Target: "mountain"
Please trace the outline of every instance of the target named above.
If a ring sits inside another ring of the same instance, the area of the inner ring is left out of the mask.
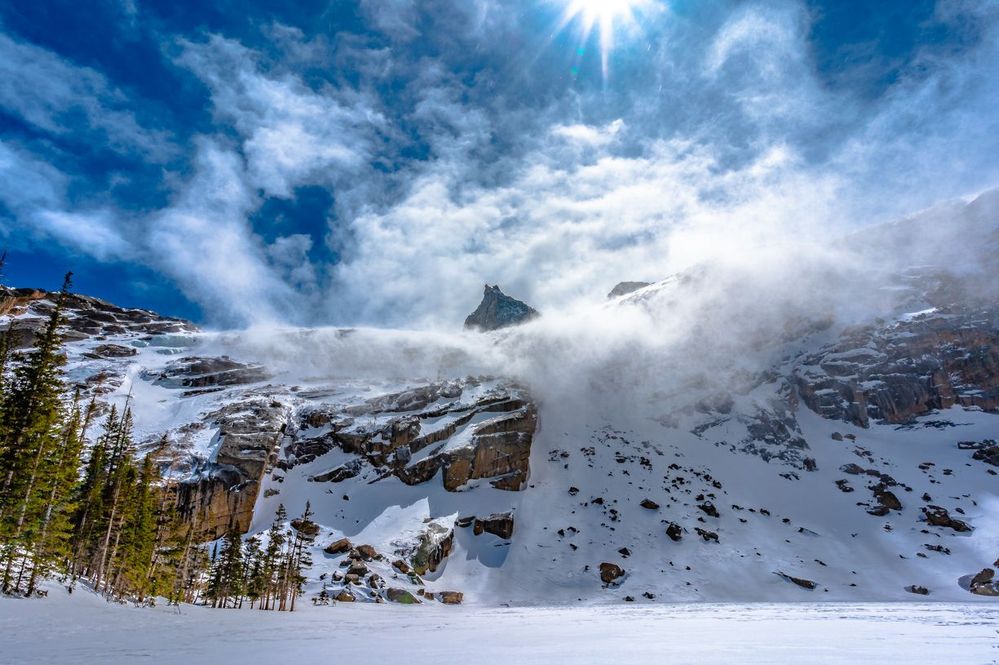
[[[107,404],[132,400],[139,438],[177,484],[176,501],[204,541],[216,538],[231,524],[250,534],[266,531],[280,503],[294,516],[310,500],[320,527],[308,589],[355,602],[376,600],[532,604],[681,600],[904,600],[925,592],[930,600],[973,600],[997,595],[999,517],[999,303],[993,246],[999,221],[994,208],[977,201],[949,211],[963,233],[945,242],[925,215],[857,235],[860,251],[831,250],[753,265],[700,265],[604,303],[549,330],[510,326],[487,334],[325,328],[202,332],[191,324],[82,297],[73,298],[67,330],[68,380]],[[6,320],[30,331],[52,306],[50,293],[22,289]],[[478,321],[508,324],[507,301],[530,317],[533,310],[488,285]],[[910,247],[900,262],[891,258],[902,241]],[[922,232],[933,247],[914,242]]]
[[[466,318],[464,325],[466,329],[475,329],[483,331],[491,331],[523,323],[539,316],[538,312],[526,304],[503,293],[498,286],[491,286],[487,284],[484,288],[483,298],[476,310]]]
[[[651,286],[651,283],[638,281],[622,281],[615,285],[612,290],[608,293],[607,298],[611,299],[626,295],[640,289]]]

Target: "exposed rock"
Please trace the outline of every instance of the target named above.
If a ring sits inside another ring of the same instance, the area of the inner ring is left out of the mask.
[[[364,544],[356,547],[356,550],[365,561],[377,560],[381,558],[375,549],[370,545]]]
[[[930,592],[926,587],[918,585],[911,585],[906,587],[905,586],[905,590],[911,593],[919,595],[928,595]]]
[[[168,364],[165,369],[158,373],[146,373],[143,377],[160,386],[170,388],[198,388],[231,386],[255,383],[266,380],[268,375],[262,366],[234,361],[226,356],[216,357],[197,357],[192,356],[179,359]]]
[[[220,441],[215,462],[204,469],[200,475],[179,484],[176,493],[179,512],[186,522],[196,525],[201,538],[208,540],[220,537],[232,526],[242,533],[248,529],[253,513],[253,509],[266,469],[272,461],[287,416],[283,404],[263,397],[259,397],[228,405],[209,415],[210,420],[218,424]]]
[[[337,419],[331,415],[323,418],[331,431],[321,436],[294,440],[284,448],[288,465],[311,461],[337,447],[358,457],[310,477],[312,482],[340,482],[358,476],[369,464],[384,474],[393,474],[406,484],[413,485],[427,482],[441,472],[444,487],[449,491],[460,491],[473,480],[488,479],[496,489],[519,491],[526,484],[529,473],[530,453],[537,424],[537,412],[524,391],[516,386],[502,386],[479,397],[471,404],[454,401],[464,393],[462,382],[444,382],[381,397],[344,409],[349,416],[362,417],[365,422],[392,414],[374,427],[359,424],[352,419]],[[450,416],[445,426],[424,430],[422,421],[445,416]],[[395,415],[410,409],[419,411],[413,414]],[[310,421],[316,421],[314,411],[307,414]],[[469,380],[466,387],[474,388],[477,382]]]
[[[349,590],[345,588],[338,593],[335,597],[335,600],[341,602],[354,602],[356,599],[353,593]]]
[[[493,534],[501,538],[509,540],[513,536],[514,520],[512,513],[497,513],[484,518],[476,518],[473,527],[473,534],[480,535],[484,532]]]
[[[419,604],[420,602],[413,594],[406,590],[397,588],[393,588],[389,587],[385,592],[386,597],[389,601],[401,604]]]
[[[805,589],[812,590],[817,587],[817,583],[808,579],[791,576],[779,571],[774,573],[786,581],[793,583]]]
[[[453,529],[439,522],[431,521],[425,525],[424,531],[419,534],[415,546],[403,546],[396,550],[396,554],[408,555],[413,571],[418,575],[422,575],[428,572],[435,572],[440,565],[452,551],[454,540],[454,533]]]
[[[405,575],[409,574],[411,569],[409,565],[403,560],[400,559],[393,562],[392,566],[401,573]]]
[[[64,340],[79,340],[109,335],[130,336],[137,338],[159,335],[197,332],[196,326],[185,320],[160,315],[148,310],[120,307],[92,297],[70,293],[64,299],[64,324],[61,330]],[[54,308],[59,293],[29,288],[10,288],[0,286],[0,315],[12,315],[22,317],[15,323],[11,341],[14,349],[30,348],[44,329],[45,323]],[[0,325],[0,330],[7,329],[8,325]]]
[[[628,294],[651,285],[651,283],[638,281],[623,281],[615,285],[612,290],[608,293],[607,298],[612,299]]]
[[[968,532],[973,529],[966,523],[960,520],[951,518],[947,510],[939,506],[930,505],[922,508],[925,517],[928,524],[935,526],[946,527],[958,532]]]
[[[118,344],[112,344],[102,344],[94,347],[92,351],[84,355],[88,357],[97,358],[125,358],[134,356],[139,352],[135,347],[125,346]]]
[[[674,522],[670,522],[666,529],[666,534],[669,538],[675,542],[681,541],[683,532],[682,527],[678,524]]]
[[[300,518],[296,518],[291,520],[290,524],[292,528],[299,532],[304,536],[310,538],[314,538],[320,533],[320,526],[314,522],[308,521],[304,521]]]
[[[972,458],[994,466],[999,466],[999,445],[991,445],[978,449],[973,453]]]
[[[902,504],[895,494],[886,490],[875,492],[875,497],[880,505],[890,510],[902,510]]]
[[[644,508],[651,510],[658,510],[660,507],[660,505],[650,499],[646,498],[639,504]]]
[[[712,542],[712,541],[716,543],[720,542],[718,534],[715,532],[703,529],[699,527],[695,527],[695,530],[698,535],[700,535],[705,542]]]
[[[506,295],[496,286],[491,286],[485,285],[483,298],[477,309],[465,319],[464,327],[468,329],[476,329],[482,331],[491,331],[523,323],[539,316],[538,312],[524,303]]]
[[[714,505],[711,501],[705,501],[697,506],[701,511],[710,516],[715,517],[719,517],[719,513]]]
[[[437,599],[444,604],[453,605],[460,604],[463,600],[463,593],[455,591],[442,591],[437,594]]]
[[[605,584],[612,584],[616,580],[622,577],[625,573],[624,569],[613,563],[603,562],[599,565],[600,577],[601,581]]]
[[[971,579],[969,590],[976,595],[991,596],[999,596],[999,586],[994,582],[995,574],[995,570],[991,568],[984,568]]]
[[[324,549],[325,554],[335,555],[345,553],[352,549],[352,543],[346,538],[342,538],[329,544]]]
[[[838,419],[866,427],[871,419],[894,424],[912,422],[916,417],[957,404],[989,411],[999,409],[999,332],[992,323],[995,317],[974,309],[951,307],[947,304],[931,316],[894,321],[884,327],[872,326],[852,331],[819,353],[805,359],[795,371],[795,377],[802,400],[809,408],[827,418]]]

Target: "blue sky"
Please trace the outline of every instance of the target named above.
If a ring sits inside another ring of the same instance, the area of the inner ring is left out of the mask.
[[[605,72],[599,31],[585,32],[583,16],[566,14],[572,0],[328,0],[324,2],[150,3],[139,0],[97,0],[87,3],[34,0],[0,4],[0,236],[9,252],[6,283],[56,288],[65,270],[74,270],[79,291],[220,326],[259,322],[455,326],[475,306],[483,282],[498,283],[542,309],[603,294],[620,279],[656,279],[713,255],[745,253],[793,237],[835,242],[844,232],[995,186],[999,177],[999,7],[996,2],[716,2],[633,0],[629,17],[615,16]]]

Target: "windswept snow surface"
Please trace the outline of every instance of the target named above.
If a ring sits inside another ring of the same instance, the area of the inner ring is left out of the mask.
[[[844,663],[981,665],[999,662],[999,608],[978,604],[673,604],[572,608],[468,608],[433,605],[403,607],[359,604],[303,608],[295,613],[219,610],[197,607],[140,609],[109,604],[99,597],[82,590],[71,596],[55,586],[46,600],[0,599],[0,632],[5,636],[0,661],[13,664],[105,665],[147,663],[187,665],[270,662],[321,663],[370,663],[403,662],[414,665],[454,662],[538,664],[565,663],[715,663],[731,665],[754,663]]]

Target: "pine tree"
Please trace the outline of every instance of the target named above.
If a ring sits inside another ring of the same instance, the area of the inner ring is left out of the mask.
[[[284,530],[287,519],[287,513],[283,504],[279,504],[273,521],[268,533],[267,547],[264,552],[263,561],[264,598],[259,607],[263,610],[272,609],[282,583],[282,563],[284,559],[284,548],[287,538]]]
[[[71,273],[67,273],[60,295],[43,332],[31,353],[14,369],[8,389],[4,392],[0,409],[0,435],[3,439],[0,458],[0,539],[3,543],[2,555],[3,571],[2,588],[4,592],[20,590],[20,584],[30,560],[30,553],[41,533],[46,511],[45,500],[51,480],[46,475],[55,472],[55,466],[49,463],[54,456],[58,457],[57,447],[61,443],[65,416],[62,400],[61,369],[65,362],[58,331],[62,318],[62,311],[71,283]],[[12,578],[17,559],[20,563],[17,579]]]

